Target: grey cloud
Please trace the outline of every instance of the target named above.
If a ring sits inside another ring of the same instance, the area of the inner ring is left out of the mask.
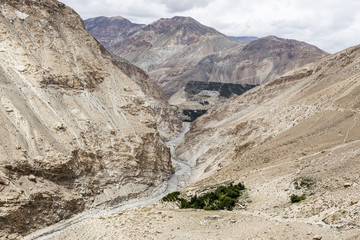
[[[122,16],[135,23],[150,23],[160,18],[167,18],[177,15],[190,16],[202,23],[228,35],[239,36],[244,35],[261,36],[274,35],[286,38],[292,38],[313,44],[329,52],[335,52],[360,43],[360,0],[345,0],[341,1],[335,0],[279,0],[275,1],[261,0],[182,0],[134,0],[130,1],[126,0],[62,0],[68,5],[74,8],[84,18],[100,16]]]
[[[190,0],[158,0],[154,2],[160,2],[158,3],[164,4],[171,13],[180,12],[186,11],[192,9],[196,7],[205,7],[212,1],[210,0],[196,0],[198,1]]]

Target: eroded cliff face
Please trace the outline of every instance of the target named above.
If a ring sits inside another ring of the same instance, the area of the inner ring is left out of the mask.
[[[166,102],[159,87],[153,83],[146,73],[122,59],[113,57],[92,37],[84,29],[82,20],[72,9],[54,0],[40,1],[34,0],[0,2],[0,184],[0,238],[16,238],[37,228],[59,221],[87,208],[106,203],[111,204],[135,197],[157,188],[173,173],[169,150],[160,139],[167,139],[175,135],[181,126],[175,115]]]

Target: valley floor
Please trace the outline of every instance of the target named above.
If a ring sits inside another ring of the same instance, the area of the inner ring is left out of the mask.
[[[344,231],[342,229],[330,227],[323,224],[309,224],[296,219],[284,219],[276,220],[259,212],[250,212],[243,210],[229,212],[229,211],[178,210],[167,209],[159,207],[141,207],[124,210],[109,217],[105,218],[92,219],[75,226],[51,239],[57,240],[74,239],[169,239],[191,239],[195,240],[206,239],[293,239],[352,239],[360,239],[360,230],[355,229]]]

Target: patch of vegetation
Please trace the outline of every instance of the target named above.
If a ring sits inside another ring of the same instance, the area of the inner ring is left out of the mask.
[[[300,195],[292,194],[290,197],[291,203],[294,203],[302,201],[306,199],[306,198],[305,194]]]
[[[314,180],[313,180],[309,178],[303,178],[305,179],[301,179],[300,184],[301,187],[304,187],[309,188],[314,184]]]
[[[198,118],[199,117],[203,115],[208,111],[206,110],[194,110],[184,109],[183,112],[183,114],[190,117],[190,120],[183,120],[187,122],[192,122]]]
[[[240,183],[236,185],[231,184],[227,186],[219,186],[215,191],[206,193],[200,196],[195,195],[191,197],[190,201],[179,197],[180,193],[178,192],[171,193],[164,197],[162,201],[169,201],[178,202],[180,208],[191,208],[207,210],[223,210],[225,209],[231,211],[235,205],[238,197],[242,195],[245,188],[244,184]]]
[[[180,192],[176,191],[178,192],[174,192],[170,193],[161,199],[165,202],[171,202],[179,200],[179,198]]]
[[[294,181],[295,189],[299,189],[304,188],[310,189],[315,183],[315,181],[313,179],[309,178],[299,178],[295,180]]]
[[[220,92],[220,96],[227,98],[234,94],[239,95],[240,95],[258,85],[252,85],[244,84],[246,85],[230,83],[214,82],[189,81],[186,85],[185,88],[185,92],[195,95],[199,93],[203,90],[216,91]]]

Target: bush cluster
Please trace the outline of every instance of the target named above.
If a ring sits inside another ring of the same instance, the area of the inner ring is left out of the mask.
[[[314,180],[309,178],[303,178],[305,179],[301,179],[300,184],[301,188],[302,187],[310,188],[313,184],[314,186]]]
[[[174,193],[170,193],[161,199],[165,202],[171,202],[179,200],[179,198],[180,192],[172,192]]]
[[[315,181],[313,179],[309,178],[299,178],[294,181],[295,189],[299,189],[304,188],[311,189],[312,187],[315,183]]]
[[[209,210],[223,210],[225,209],[231,211],[235,205],[238,197],[242,194],[243,190],[245,190],[245,186],[241,183],[235,185],[231,184],[227,186],[219,186],[215,191],[207,193],[201,196],[195,195],[191,197],[190,201],[179,197],[180,193],[178,192],[174,192],[169,194],[163,198],[163,201],[175,201],[179,203],[179,208],[191,208]]]
[[[306,199],[306,198],[305,194],[301,195],[292,194],[290,198],[291,202],[294,203],[299,202]]]

